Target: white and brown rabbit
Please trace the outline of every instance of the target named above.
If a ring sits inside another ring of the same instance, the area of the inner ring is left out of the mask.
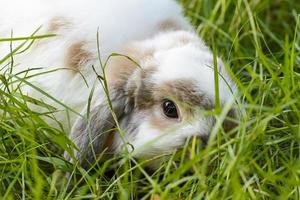
[[[61,123],[71,139],[78,148],[74,156],[83,164],[94,161],[96,156],[105,150],[113,154],[118,154],[128,144],[134,148],[135,157],[149,157],[162,154],[167,154],[178,148],[182,148],[187,138],[193,136],[208,137],[216,120],[211,116],[204,115],[200,110],[212,110],[215,105],[215,96],[213,55],[209,49],[197,35],[188,21],[184,16],[179,5],[172,0],[27,0],[11,0],[2,2],[0,8],[0,38],[21,37],[33,35],[56,34],[55,37],[40,39],[34,42],[30,49],[21,54],[15,53],[14,58],[14,71],[19,72],[28,68],[41,67],[40,72],[54,71],[33,77],[28,81],[57,100],[53,100],[35,88],[24,84],[23,88],[24,92],[57,108],[55,118]],[[220,101],[222,106],[232,100],[236,90],[236,86],[226,72],[220,60],[218,60]],[[106,63],[105,72],[111,103],[109,104],[105,91],[99,81],[96,71],[102,76],[98,53],[99,48],[103,63],[111,53],[115,52],[129,56],[132,60],[122,56],[113,57]],[[11,43],[0,42],[0,57],[7,55],[11,49]],[[99,33],[100,48],[97,43],[97,32]],[[14,48],[23,41],[12,43]],[[54,120],[47,119],[49,123],[54,125]],[[73,110],[66,112],[66,105]],[[114,116],[111,111],[110,104],[113,107]],[[93,96],[90,103],[89,96]],[[117,119],[119,127],[115,125]]]

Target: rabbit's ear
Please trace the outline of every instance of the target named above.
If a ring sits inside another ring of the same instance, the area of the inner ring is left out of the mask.
[[[70,136],[71,139],[78,149],[75,153],[75,158],[80,161],[81,166],[88,166],[89,163],[93,163],[102,152],[107,148],[110,148],[107,146],[109,134],[113,134],[116,123],[108,103],[105,99],[104,101],[100,102],[90,110],[89,119],[87,120],[81,117],[77,119],[72,128]],[[110,86],[109,93],[113,111],[118,121],[119,121],[125,116],[133,111],[133,108],[137,106],[141,92],[143,78],[147,77],[147,73],[151,71],[152,69],[141,70],[134,62],[125,57],[116,57],[110,61],[108,69],[107,80]],[[150,50],[141,48],[131,47],[131,50],[127,49],[127,54],[134,57],[133,59],[140,63],[141,60],[152,55]],[[66,154],[65,157],[69,160],[71,160],[70,155]],[[88,115],[83,112],[84,117]],[[114,152],[109,152],[106,154],[113,153]]]
[[[114,129],[116,124],[113,114],[114,113],[117,119],[121,117],[128,108],[126,109],[129,105],[125,105],[128,101],[124,96],[123,90],[112,90],[110,93],[111,104],[113,108],[113,112],[111,110],[107,101],[106,100],[97,105],[92,108],[88,119],[82,117],[78,117],[73,126],[71,132],[70,137],[73,142],[76,146],[78,148],[75,153],[75,158],[80,161],[81,166],[85,167],[94,162],[97,158],[108,146],[106,146],[109,134],[113,134]],[[72,160],[68,154],[65,154],[65,156],[68,160]],[[86,116],[88,114],[83,114]]]

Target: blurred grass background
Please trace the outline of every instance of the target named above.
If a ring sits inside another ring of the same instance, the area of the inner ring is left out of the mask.
[[[12,79],[17,76],[9,72],[14,63],[12,57],[17,51],[4,58],[0,58],[0,199],[156,199],[300,199],[300,161],[299,157],[300,123],[300,2],[296,0],[181,0],[186,16],[190,19],[200,36],[210,45],[215,44],[218,55],[223,59],[225,65],[230,67],[232,76],[241,91],[242,106],[247,112],[235,130],[235,137],[230,137],[221,131],[217,132],[218,141],[212,141],[205,150],[198,145],[188,143],[183,151],[176,153],[155,172],[149,173],[143,167],[143,161],[136,161],[126,156],[120,160],[111,159],[103,163],[99,163],[87,171],[77,166],[65,162],[63,156],[57,153],[57,149],[61,152],[69,147],[63,131],[51,127],[45,123],[41,116],[50,114],[56,110],[23,94],[18,87],[12,87],[12,81],[18,81],[23,84],[26,79]],[[37,113],[28,108],[29,102],[49,109],[49,113]],[[30,40],[24,42],[23,46],[30,45]],[[71,176],[64,176],[67,172]],[[186,154],[190,155],[187,161]]]

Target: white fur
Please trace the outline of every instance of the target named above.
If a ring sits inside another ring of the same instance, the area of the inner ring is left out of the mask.
[[[105,60],[112,52],[119,52],[124,45],[128,43],[138,41],[142,48],[153,48],[155,52],[152,59],[144,61],[142,65],[146,68],[152,64],[159,66],[157,71],[153,74],[152,81],[158,84],[177,79],[195,80],[200,90],[205,93],[207,97],[214,101],[214,83],[213,58],[211,52],[192,30],[191,26],[188,21],[183,15],[180,7],[174,0],[53,0],[49,1],[41,0],[11,0],[2,2],[0,8],[0,38],[13,36],[18,37],[30,36],[38,27],[43,26],[36,35],[47,34],[47,24],[53,17],[62,17],[71,23],[70,28],[59,31],[57,37],[45,39],[38,42],[45,42],[39,48],[30,50],[23,54],[15,56],[15,71],[21,71],[27,68],[42,67],[44,71],[60,68],[65,68],[64,63],[67,48],[76,41],[87,41],[85,48],[94,55],[94,59],[82,66],[82,73],[85,77],[89,86],[86,85],[80,74],[64,69],[30,79],[32,83],[79,113],[85,109],[90,91],[95,82],[96,78],[91,66],[99,66],[97,55],[96,33],[99,27],[101,59]],[[146,149],[140,151],[142,155],[152,155],[158,153],[170,152],[175,148],[180,148],[186,138],[192,135],[203,135],[208,133],[213,125],[200,115],[197,122],[180,125],[178,129],[170,130],[168,134],[163,135],[157,130],[149,126],[148,117],[139,112],[139,116],[133,116],[130,118],[143,118],[135,137],[126,134],[127,139],[138,149],[143,149],[147,143],[155,142]],[[182,27],[182,31],[159,32],[158,23],[171,18]],[[66,109],[28,86],[24,86],[24,90],[30,95],[43,100],[61,110]],[[223,104],[231,98],[232,94],[222,78],[219,78],[220,84],[220,98]],[[63,125],[67,133],[72,128],[68,126],[68,118],[66,112],[58,112],[55,116]],[[93,105],[105,100],[101,86],[97,83]],[[0,59],[10,52],[10,43],[0,43]],[[235,86],[225,71],[220,60],[218,60],[219,70],[235,91]],[[193,41],[187,44],[178,45],[176,40],[180,37],[186,37]],[[116,136],[114,143],[116,150],[120,147],[122,142],[120,137]],[[78,116],[71,112],[70,125],[72,126]],[[12,46],[16,47],[22,42],[14,42]],[[126,126],[125,122],[121,122],[121,126]]]
[[[1,15],[0,38],[10,37],[12,30],[14,37],[20,37],[29,36],[41,26],[45,27],[50,20],[56,16],[65,18],[72,22],[72,28],[62,32],[59,36],[52,39],[45,39],[44,41],[51,41],[41,47],[39,51],[31,51],[19,56],[15,56],[15,63],[21,65],[15,70],[20,71],[26,67],[43,67],[45,71],[64,67],[64,59],[67,47],[75,41],[84,39],[91,42],[86,48],[97,56],[96,32],[99,27],[100,42],[102,59],[105,60],[107,56],[114,52],[119,52],[121,47],[126,43],[135,40],[140,40],[148,38],[157,33],[157,22],[171,18],[186,27],[190,28],[187,21],[183,17],[181,13],[181,9],[173,0],[130,0],[126,1],[120,0],[56,0],[52,1],[36,0],[12,0],[2,2],[0,8]],[[80,112],[86,103],[89,91],[86,86],[80,74],[74,75],[65,69],[45,76],[40,76],[31,81],[63,103],[72,107],[77,111]],[[90,67],[93,63],[88,63],[87,65],[90,70],[84,74],[90,86],[93,84],[95,78]],[[0,58],[8,54],[10,50],[9,43],[0,43]],[[56,116],[67,128],[65,120],[66,114]],[[36,96],[36,91],[28,89],[30,94]],[[42,30],[37,33],[39,36],[47,33]],[[15,42],[12,46],[16,47],[22,42]],[[74,114],[71,118],[71,124],[76,119]],[[95,59],[94,63],[98,64],[98,60]],[[46,101],[45,97],[41,96],[40,97]]]

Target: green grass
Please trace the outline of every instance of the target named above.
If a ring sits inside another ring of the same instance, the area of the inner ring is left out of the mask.
[[[21,93],[19,87],[12,87],[12,83],[30,84],[29,71],[25,71],[20,74],[11,74],[11,68],[14,64],[12,55],[0,59],[0,199],[172,199],[300,199],[300,161],[299,157],[300,127],[300,3],[296,0],[180,0],[185,8],[186,15],[190,18],[198,33],[209,44],[214,44],[217,52],[221,57],[241,91],[242,107],[247,112],[236,128],[234,137],[224,133],[216,126],[214,130],[215,135],[204,150],[192,139],[181,152],[177,152],[155,172],[150,173],[143,167],[146,160],[138,162],[126,155],[121,159],[113,159],[97,165],[87,171],[74,164],[68,164],[60,153],[69,148],[64,131],[50,127],[43,120],[42,115],[50,115],[56,109]],[[20,47],[11,50],[13,55],[31,46],[32,41],[44,36],[32,36],[27,38],[12,39],[25,41]],[[27,108],[30,102],[49,109],[49,113],[38,113]],[[12,42],[12,40],[0,39],[0,42]],[[63,176],[66,172],[70,173],[71,177]],[[216,119],[222,119],[217,114]]]

